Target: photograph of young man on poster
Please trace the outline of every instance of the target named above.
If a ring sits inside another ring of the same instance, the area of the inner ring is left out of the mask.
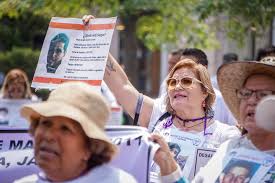
[[[216,183],[248,183],[260,166],[260,164],[243,160],[232,159],[226,166],[223,171],[220,175],[216,181]]]
[[[8,125],[9,121],[8,112],[9,112],[7,108],[3,107],[0,107],[0,125]]]
[[[47,63],[46,65],[47,73],[55,73],[60,64],[61,64],[62,60],[66,53],[68,47],[69,41],[69,37],[65,34],[63,33],[59,33],[61,34],[58,34],[51,40],[47,57]]]

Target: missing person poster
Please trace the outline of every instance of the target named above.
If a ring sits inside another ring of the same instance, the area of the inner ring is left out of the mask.
[[[107,125],[120,125],[122,124],[123,110],[121,106],[112,106],[111,109],[111,113],[109,119],[107,123]]]
[[[33,101],[25,99],[19,99],[17,100],[13,99],[14,100],[7,99],[1,99],[0,104],[0,129],[12,129],[14,128],[19,129],[17,128],[24,129],[28,129],[29,125],[29,124],[20,114],[20,110],[21,108],[24,104],[33,103]]]
[[[99,90],[104,73],[109,50],[117,17],[109,18],[99,18],[90,20],[88,25],[83,24],[82,19],[72,18],[63,18],[53,17],[50,22],[46,36],[42,48],[37,66],[31,86],[35,88],[55,89],[57,85],[67,81],[83,81],[93,86]]]
[[[274,157],[268,154],[262,152],[240,148],[241,149],[234,150],[230,152],[230,157],[223,168],[223,169],[219,175],[216,179],[215,183],[217,183],[232,182],[234,179],[234,182],[261,182],[261,180],[265,177],[268,172],[274,165],[275,161]]]
[[[269,170],[267,173],[260,182],[269,183],[274,183],[275,181],[275,163]]]
[[[195,164],[193,177],[195,177],[195,176],[201,167],[204,167],[212,157],[215,153],[217,151],[213,149],[209,149],[200,148],[196,149],[196,151]]]

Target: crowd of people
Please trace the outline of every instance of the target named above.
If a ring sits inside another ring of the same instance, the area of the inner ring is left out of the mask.
[[[275,133],[257,126],[255,112],[258,103],[266,96],[275,95],[275,50],[273,46],[260,52],[258,61],[239,61],[237,55],[232,53],[225,55],[223,64],[219,67],[216,78],[218,85],[212,83],[208,69],[208,60],[206,55],[202,50],[195,48],[186,48],[171,52],[168,59],[169,73],[160,88],[160,94],[158,98],[154,99],[139,92],[130,82],[124,70],[110,53],[107,60],[106,71],[104,75],[104,88],[111,91],[116,100],[131,117],[151,133],[150,140],[160,145],[154,156],[154,162],[150,174],[150,182],[177,183],[191,182],[200,183],[209,183],[213,182],[228,183],[238,182],[243,183],[249,182],[253,176],[247,162],[243,160],[226,167],[233,150],[246,149],[275,157]],[[87,84],[79,82],[68,82],[60,85],[52,92],[46,101],[38,101],[37,97],[31,93],[29,81],[23,70],[13,69],[6,76],[1,91],[1,99],[27,99],[36,101],[36,103],[24,105],[20,112],[30,125],[30,133],[34,139],[34,152],[36,163],[42,169],[40,173],[24,177],[14,182],[20,183],[33,182],[123,182],[137,182],[133,176],[118,168],[111,167],[109,163],[117,153],[117,146],[112,143],[104,132],[104,128],[109,117],[110,111],[110,106],[101,94],[97,93]],[[199,147],[216,151],[212,158],[196,172],[194,161],[189,166],[185,166],[189,154],[184,154],[187,150],[195,153],[195,147],[188,145],[179,145],[173,137],[177,135],[191,137],[195,136],[200,140]],[[261,181],[266,183],[275,182],[275,159],[274,157],[273,167],[262,175]],[[53,48],[51,54],[57,54],[58,48],[53,39],[51,44]],[[84,24],[94,17],[89,15],[83,17]],[[66,53],[65,43],[60,45],[64,49],[58,54]],[[46,72],[56,72],[52,67]],[[218,178],[211,175],[219,175]],[[270,123],[275,123],[271,119]]]

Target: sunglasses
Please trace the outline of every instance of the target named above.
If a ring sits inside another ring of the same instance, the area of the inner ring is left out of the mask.
[[[202,82],[195,78],[189,77],[184,77],[180,79],[171,78],[167,79],[167,82],[168,90],[172,90],[175,89],[178,84],[179,83],[182,88],[191,88],[192,85],[196,82],[202,84],[203,84]]]

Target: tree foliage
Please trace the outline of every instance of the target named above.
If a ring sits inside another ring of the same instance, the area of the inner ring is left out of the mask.
[[[85,14],[92,14],[98,17],[103,16],[119,16],[122,22],[130,17],[136,17],[137,22],[133,22],[137,28],[136,33],[137,36],[150,50],[159,49],[161,44],[166,43],[178,43],[183,42],[188,43],[189,46],[204,47],[204,48],[212,46],[215,40],[213,31],[202,21],[198,21],[198,17],[195,13],[195,6],[198,0],[191,1],[185,0],[173,0],[169,1],[165,0],[110,0],[106,1],[98,0],[3,0],[0,4],[0,18],[4,16],[8,16],[11,18],[17,18],[28,12],[32,12],[34,17],[41,16],[49,20],[49,18],[53,16],[72,17],[81,17]]]
[[[226,31],[229,37],[242,43],[248,32],[253,31],[259,36],[270,24],[275,12],[274,0],[251,0],[247,1],[231,0],[194,0],[192,1],[186,0],[127,0],[37,0],[2,0],[0,3],[0,19],[8,17],[14,20],[20,19],[25,13],[30,18],[42,17],[47,20],[46,25],[52,16],[71,17],[81,17],[85,14],[92,14],[98,17],[115,16],[119,16],[122,21],[133,20],[127,17],[134,17],[137,37],[149,48],[153,50],[159,48],[162,43],[186,43],[190,46],[208,48],[214,45],[215,41],[214,33],[216,26],[221,30]],[[6,35],[2,32],[8,32],[16,35],[22,33],[13,31],[11,27],[5,27],[0,29],[0,35]],[[207,24],[204,22],[222,15],[226,17],[221,21],[209,21],[214,24]],[[39,22],[26,21],[25,23],[30,23],[34,26]],[[40,27],[33,27],[33,31],[38,31]]]
[[[190,47],[195,47],[208,48],[214,45],[215,41],[215,37],[214,33],[208,26],[205,22],[199,21],[195,12],[195,8],[196,1],[180,0],[167,1],[163,0],[159,0],[155,7],[158,12],[151,15],[141,16],[137,23],[137,34],[139,38],[143,40],[148,47],[152,49],[159,47],[163,43],[171,43],[186,44]]]
[[[30,12],[29,11],[14,17],[15,16],[9,17],[7,15],[3,15],[1,19],[0,20],[0,50],[11,50],[13,46],[14,47],[26,47],[36,49],[40,49],[41,45],[41,42],[43,42],[46,32],[49,20],[42,16],[35,16]]]
[[[275,16],[275,0],[200,0],[197,6],[197,11],[200,18],[202,20],[208,19],[210,17],[224,16],[224,21],[215,22],[215,24],[219,29],[226,32],[229,38],[236,40],[241,44],[244,44],[244,39],[248,32],[252,32],[256,35],[260,36],[271,25],[272,21]]]
[[[15,68],[19,68],[23,70],[27,73],[28,77],[31,78],[33,77],[40,51],[35,51],[30,48],[21,48],[13,47],[13,49],[11,51],[0,53],[0,67],[2,72],[7,73],[10,69]]]

